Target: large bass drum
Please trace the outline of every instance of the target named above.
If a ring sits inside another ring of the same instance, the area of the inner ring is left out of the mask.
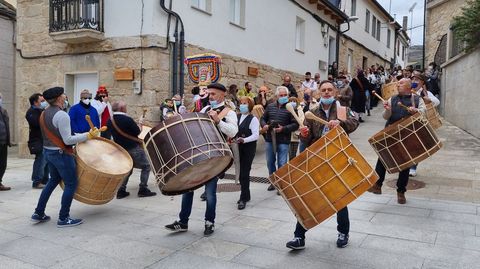
[[[178,195],[198,188],[202,186],[211,179],[223,173],[232,165],[233,159],[232,153],[224,138],[217,129],[214,123],[207,114],[201,113],[186,113],[188,114],[176,115],[162,122],[147,133],[144,139],[145,148],[158,184],[162,193],[166,195]]]

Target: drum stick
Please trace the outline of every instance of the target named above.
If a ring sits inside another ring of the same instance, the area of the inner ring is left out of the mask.
[[[90,116],[88,115],[86,115],[85,118],[89,125],[91,129],[94,129],[95,127],[91,120]]]
[[[100,128],[99,131],[102,132],[109,130],[108,129],[108,127],[106,126],[104,126]]]
[[[316,121],[321,123],[322,124],[327,125],[328,123],[327,121],[313,114],[312,112],[308,111],[305,114],[305,118],[308,119]]]
[[[302,121],[298,116],[296,113],[294,108],[293,107],[290,103],[287,103],[286,105],[286,109],[291,113],[296,120],[300,126],[301,127],[303,127],[304,126]]]
[[[400,102],[399,102],[396,104],[407,110],[411,109],[410,108],[402,103]]]
[[[303,123],[305,119],[304,111],[303,113],[303,107],[299,105],[297,109],[297,112],[299,117],[302,121]]]
[[[413,89],[411,89],[411,93],[415,95],[420,95]]]
[[[372,95],[373,94],[383,102],[386,102],[386,100],[381,97],[381,96],[376,93],[376,91],[372,91]]]

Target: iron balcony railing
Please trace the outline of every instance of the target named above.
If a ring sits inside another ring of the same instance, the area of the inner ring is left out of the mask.
[[[49,32],[57,32],[81,29],[88,29],[95,30],[100,32],[104,32],[104,7],[103,0],[50,0],[50,17]]]

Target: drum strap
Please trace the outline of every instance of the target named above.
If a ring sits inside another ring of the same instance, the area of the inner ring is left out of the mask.
[[[114,119],[112,116],[111,121],[114,128],[118,133],[126,138],[136,142],[140,144],[141,145],[143,144],[143,140],[139,138],[132,136],[124,132],[119,128]]]
[[[44,133],[47,137],[53,144],[61,149],[61,150],[70,155],[74,155],[73,147],[69,147],[58,137],[49,129],[47,127],[45,123],[45,117],[44,112],[42,112],[40,118],[40,125]]]
[[[356,77],[355,79],[357,83],[363,92],[364,90],[365,92],[363,85],[360,80]]]
[[[219,119],[222,120],[228,113],[231,109],[227,107],[225,107],[218,115]]]

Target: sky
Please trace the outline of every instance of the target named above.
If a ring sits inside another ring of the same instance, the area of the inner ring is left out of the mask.
[[[408,30],[407,32],[412,41],[412,45],[423,45],[423,30],[424,4],[424,0],[377,0],[384,8],[388,13],[390,4],[391,2],[391,9],[390,13],[392,17],[395,17],[397,22],[402,25],[403,16],[408,16],[408,28],[411,28],[411,23],[412,15],[409,11],[413,4],[417,3],[413,10],[413,27],[421,25],[419,27],[412,30],[413,31]]]

